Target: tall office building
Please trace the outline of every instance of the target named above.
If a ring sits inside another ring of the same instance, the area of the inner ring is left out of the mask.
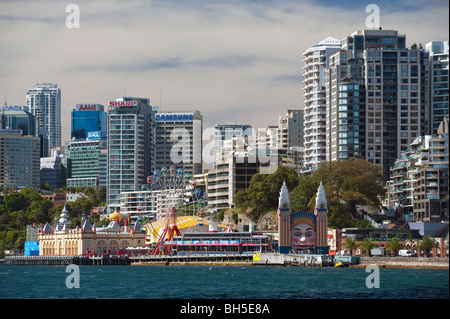
[[[406,49],[406,36],[394,30],[362,30],[353,33],[342,41],[342,49],[330,56],[330,66],[327,73],[327,159],[342,161],[352,157],[361,157],[374,164],[381,166],[385,177],[389,178],[390,168],[403,151],[419,136],[427,132],[428,122],[428,53],[423,50]]]
[[[224,145],[218,151],[219,155],[218,160],[214,169],[208,171],[207,181],[207,185],[206,189],[208,194],[208,209],[219,211],[222,209],[227,209],[234,206],[234,198],[237,192],[248,188],[252,177],[262,165],[259,160],[261,158],[256,156],[255,149],[251,149],[251,142],[249,142],[249,137],[234,137],[234,138],[224,141]]]
[[[40,185],[48,184],[51,189],[59,188],[66,185],[66,170],[65,147],[55,147],[50,150],[50,156],[40,158]]]
[[[429,87],[430,93],[429,97],[430,103],[429,113],[430,125],[430,129],[429,134],[435,134],[440,124],[449,113],[449,41],[434,41],[426,44],[425,47],[426,51],[429,52]]]
[[[174,166],[177,168],[182,168],[184,172],[193,175],[202,173],[202,116],[199,111],[190,112],[184,111],[177,112],[176,111],[159,113],[155,114],[156,126],[155,136],[156,140],[155,165],[158,170],[165,166],[167,167]]]
[[[41,157],[48,157],[50,154],[50,148],[62,145],[61,144],[61,91],[57,84],[48,83],[38,84],[34,87],[27,90],[26,98],[29,111],[36,117],[36,122],[37,136],[41,138]]]
[[[129,97],[122,97],[108,103],[108,164],[107,201],[108,213],[112,213],[116,209],[120,211],[120,192],[136,191],[141,189],[142,185],[146,183],[147,177],[153,169],[152,162],[154,157],[152,153],[152,143],[154,146],[154,136],[152,131],[154,115],[149,99]]]
[[[75,187],[79,186],[88,187],[107,187],[107,141],[106,137],[101,137],[95,134],[93,134],[85,139],[72,140],[66,143],[67,163],[67,170],[68,174],[67,179],[67,186],[71,186]]]
[[[13,106],[7,105],[3,105],[0,111],[0,129],[11,129],[20,130],[22,135],[27,136],[27,135],[34,136],[36,135],[36,124],[35,117],[29,111],[28,106],[19,106],[15,105]]]
[[[330,55],[337,51],[341,48],[341,41],[332,37],[328,37],[303,52],[303,73],[304,121],[304,172],[309,174],[318,169],[321,163],[326,162],[326,71],[328,67]]]
[[[28,110],[26,106],[11,106],[5,105],[1,107],[0,116],[0,187],[9,187],[13,188],[24,187],[40,187],[40,142],[39,138],[35,137],[35,118]]]
[[[71,141],[66,143],[67,159],[67,186],[100,187],[107,187],[107,114],[104,110],[104,106],[100,104],[77,104],[75,109],[71,113]]]
[[[71,113],[71,139],[84,139],[88,138],[88,132],[96,132],[98,133],[91,133],[91,137],[93,134],[102,135],[106,135],[107,127],[107,114],[104,110],[104,106],[100,104],[77,104],[75,109]]]

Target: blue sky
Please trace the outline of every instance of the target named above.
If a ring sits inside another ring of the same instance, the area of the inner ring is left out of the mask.
[[[238,122],[260,127],[276,124],[278,117],[285,114],[287,109],[302,108],[302,91],[300,78],[302,71],[302,52],[315,43],[331,35],[339,40],[357,30],[365,28],[366,6],[372,2],[380,7],[382,29],[394,29],[407,35],[407,44],[449,40],[448,1],[433,0],[429,1],[383,1],[243,0],[200,0],[62,1],[50,0],[34,1],[28,0],[0,1],[0,73],[0,97],[2,105],[6,96],[7,104],[25,104],[25,90],[39,82],[55,82],[62,88],[63,120],[63,140],[67,140],[70,133],[70,112],[77,103],[100,103],[106,105],[108,101],[124,95],[150,98],[155,106],[161,104],[163,110],[201,110],[205,128],[217,122]],[[69,29],[65,27],[66,5],[76,3],[80,9],[80,29]]]

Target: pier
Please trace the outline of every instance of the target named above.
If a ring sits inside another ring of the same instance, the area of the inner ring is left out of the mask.
[[[6,257],[4,263],[6,265],[67,265],[71,264],[80,265],[130,265],[130,260],[127,256],[121,257],[123,256],[14,256],[12,257]]]
[[[228,264],[244,262],[252,263],[253,258],[253,254],[193,254],[189,255],[185,255],[176,255],[172,256],[164,255],[147,255],[143,256],[131,257],[130,258],[132,265],[142,265],[161,264],[170,265],[171,263],[176,264],[190,264],[213,263],[230,263]]]
[[[109,256],[17,256],[7,257],[4,261],[5,265],[67,265],[71,264],[80,265],[159,265],[161,264],[168,265],[172,263],[177,264],[186,264],[207,263],[205,262],[216,263],[252,262],[253,256],[252,254],[220,254],[194,255],[176,255],[172,256],[168,255],[152,255],[130,256],[117,256],[113,255]]]
[[[318,267],[332,267],[335,263],[334,256],[327,255],[313,254],[291,254],[269,253],[261,253],[255,255],[253,259],[253,265],[262,266],[295,266]]]
[[[309,254],[290,254],[268,253],[255,253],[253,254],[195,254],[173,255],[160,255],[118,256],[113,255],[95,256],[18,256],[8,257],[4,260],[5,265],[69,265],[69,264],[82,265],[172,265],[219,264],[238,265],[245,263],[250,266],[295,266],[318,267],[333,267],[337,261],[350,265],[359,264],[359,257],[341,256],[339,259],[329,255]]]

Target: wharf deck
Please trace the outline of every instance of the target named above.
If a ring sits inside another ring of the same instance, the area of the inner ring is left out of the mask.
[[[203,255],[199,254],[197,255],[194,254],[190,255],[177,255],[173,256],[163,255],[157,255],[151,256],[147,255],[134,257],[130,257],[131,263],[132,265],[147,264],[164,264],[168,265],[171,263],[183,264],[214,263],[222,263],[245,262],[252,262],[253,256],[252,254],[207,254]]]
[[[11,257],[6,257],[4,261],[5,265],[67,265],[71,264],[80,265],[129,265],[131,260],[127,257],[115,256],[50,256],[13,256]]]

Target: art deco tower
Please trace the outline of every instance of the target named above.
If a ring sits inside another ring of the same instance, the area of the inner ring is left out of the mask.
[[[285,181],[284,181],[280,192],[278,210],[278,232],[279,236],[278,251],[280,253],[289,253],[291,245],[290,217],[291,213],[289,195],[287,187]]]
[[[316,253],[323,254],[328,254],[327,232],[328,226],[328,214],[326,194],[322,183],[321,181],[316,195],[316,204],[314,214],[315,212],[316,218]]]

